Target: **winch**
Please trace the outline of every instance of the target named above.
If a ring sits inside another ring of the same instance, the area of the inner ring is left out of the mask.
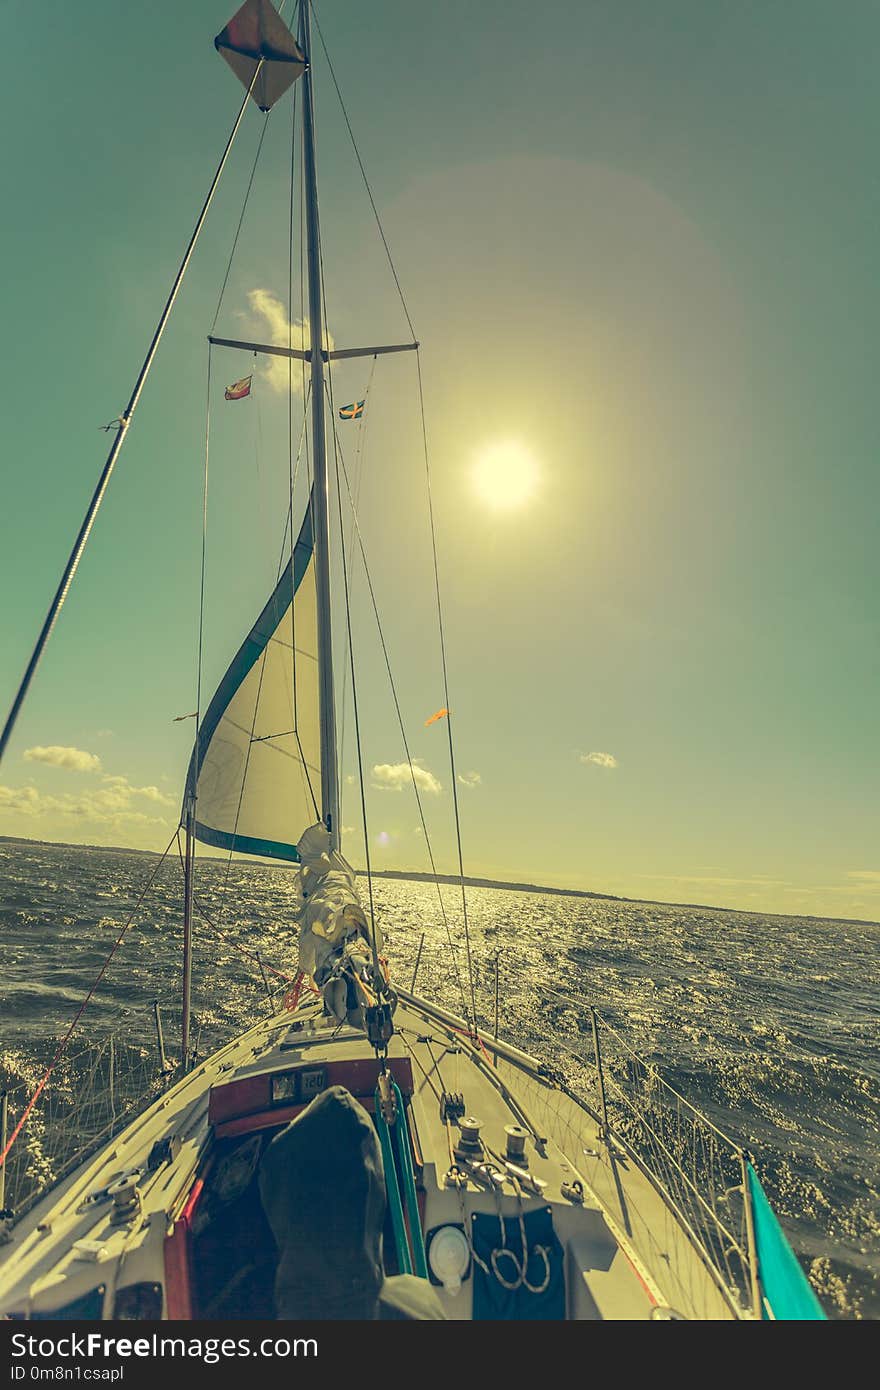
[[[481,1121],[471,1116],[463,1116],[459,1122],[459,1136],[454,1146],[454,1153],[457,1158],[478,1161],[483,1157],[483,1145],[480,1137]]]

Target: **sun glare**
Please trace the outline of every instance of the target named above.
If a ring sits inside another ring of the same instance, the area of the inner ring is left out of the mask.
[[[536,488],[538,471],[534,458],[526,448],[518,442],[508,440],[490,445],[483,449],[477,458],[473,473],[473,481],[480,498],[494,509],[507,510],[521,506],[531,497]]]

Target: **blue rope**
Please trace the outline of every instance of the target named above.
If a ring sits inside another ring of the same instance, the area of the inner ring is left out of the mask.
[[[386,1185],[399,1265],[402,1273],[412,1274],[412,1262],[406,1232],[402,1205],[388,1124],[382,1113],[378,1085],[375,1092],[375,1120],[382,1151]]]
[[[396,1082],[392,1077],[392,1089],[396,1100],[398,1120],[396,1124],[396,1131],[401,1174],[403,1179],[404,1195],[413,1250],[412,1257],[416,1274],[424,1279],[428,1277],[426,1254],[416,1193],[412,1160],[406,1127],[403,1121],[404,1113],[402,1095]]]

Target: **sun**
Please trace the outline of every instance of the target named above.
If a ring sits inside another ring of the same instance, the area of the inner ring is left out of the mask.
[[[518,441],[507,440],[494,443],[483,448],[476,460],[472,475],[474,487],[484,502],[495,510],[510,510],[522,506],[533,494],[537,486],[538,474],[537,464],[528,449]]]

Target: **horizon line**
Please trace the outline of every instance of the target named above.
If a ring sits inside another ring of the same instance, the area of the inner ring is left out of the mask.
[[[423,870],[380,869],[372,871],[372,877],[390,877],[407,880],[455,884],[463,882],[464,886],[494,888],[502,890],[585,898],[604,901],[698,909],[705,911],[735,913],[740,915],[860,925],[880,926],[880,920],[819,915],[814,913],[785,913],[704,903],[675,901],[653,898],[647,899],[587,890],[494,879],[473,875],[433,874]],[[125,846],[47,840],[0,834],[0,843],[30,844],[95,851],[108,850],[120,853],[159,856],[163,851]],[[262,861],[253,856],[239,855],[235,862],[266,862],[287,868],[297,867],[293,861],[268,860]],[[227,855],[201,855],[202,859],[226,861]],[[366,868],[354,868],[356,876],[368,877]]]

